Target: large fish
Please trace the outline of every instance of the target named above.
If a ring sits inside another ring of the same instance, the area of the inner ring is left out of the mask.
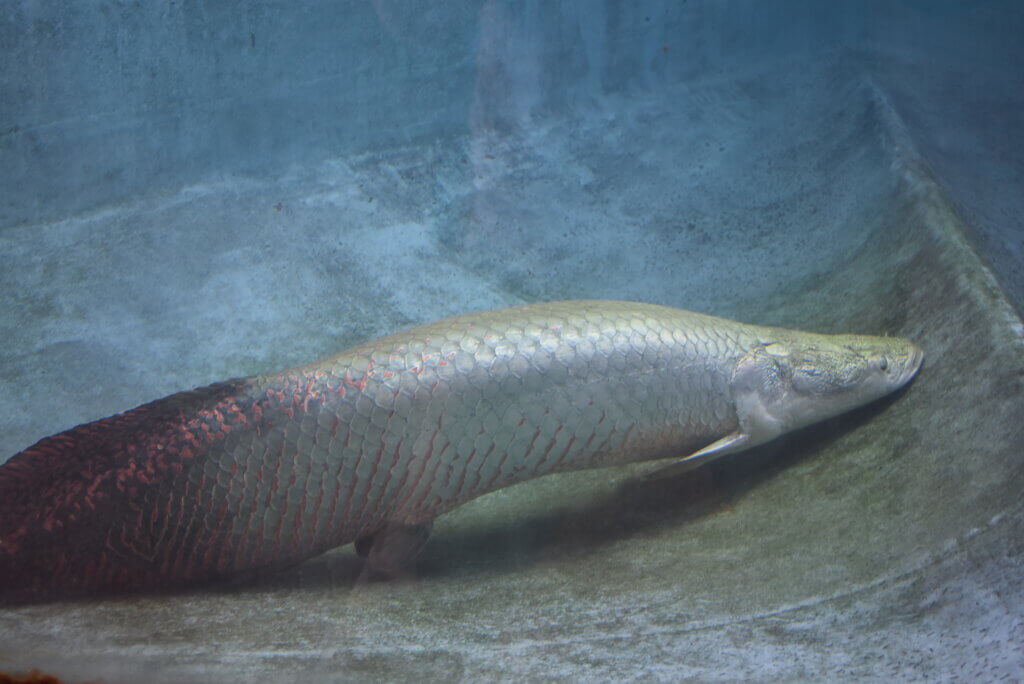
[[[367,560],[366,572],[385,576],[399,571],[419,552],[434,518],[481,494],[548,473],[675,456],[697,462],[751,446],[882,397],[907,383],[919,368],[923,352],[908,340],[890,337],[817,334],[750,325],[657,305],[609,301],[571,301],[527,305],[454,317],[366,343],[321,361],[275,374],[236,379],[181,393],[43,439],[0,466],[0,601],[28,601],[76,595],[171,587],[299,561],[350,541]]]

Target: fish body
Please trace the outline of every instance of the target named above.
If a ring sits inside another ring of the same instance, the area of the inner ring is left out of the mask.
[[[676,456],[698,462],[767,441],[778,435],[867,403],[902,386],[918,371],[922,352],[901,338],[846,335],[833,336],[756,326],[657,305],[608,301],[571,301],[536,304],[457,316],[371,341],[317,362],[273,374],[236,379],[177,394],[43,439],[0,466],[0,601],[30,601],[88,593],[163,588],[227,577],[242,571],[291,564],[353,540],[371,569],[389,574],[408,562],[423,544],[432,519],[484,493],[545,474]]]

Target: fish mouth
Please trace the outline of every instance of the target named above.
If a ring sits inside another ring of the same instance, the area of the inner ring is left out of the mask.
[[[924,353],[920,347],[912,343],[909,343],[910,349],[910,357],[899,379],[899,385],[902,386],[911,380],[917,373],[923,363]]]

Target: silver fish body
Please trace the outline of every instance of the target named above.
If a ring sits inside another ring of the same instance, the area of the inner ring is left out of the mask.
[[[0,466],[0,599],[27,600],[85,592],[161,587],[211,579],[248,569],[292,563],[353,540],[369,558],[369,568],[389,575],[415,555],[433,518],[481,494],[544,474],[675,456],[699,461],[764,442],[785,432],[865,404],[904,385],[920,367],[922,352],[907,340],[888,337],[823,335],[750,325],[657,305],[608,301],[572,301],[528,305],[453,317],[369,342],[317,362],[275,374],[238,379],[179,394],[44,439]]]

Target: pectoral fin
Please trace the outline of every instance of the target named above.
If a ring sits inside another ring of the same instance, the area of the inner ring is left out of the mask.
[[[745,449],[750,439],[749,435],[740,431],[736,431],[708,445],[684,458],[657,469],[646,476],[659,478],[676,476],[689,471],[707,462],[725,454]]]
[[[738,431],[726,436],[682,459],[678,463],[692,462],[696,461],[695,465],[728,453],[741,450],[745,447],[750,438],[748,434]]]

